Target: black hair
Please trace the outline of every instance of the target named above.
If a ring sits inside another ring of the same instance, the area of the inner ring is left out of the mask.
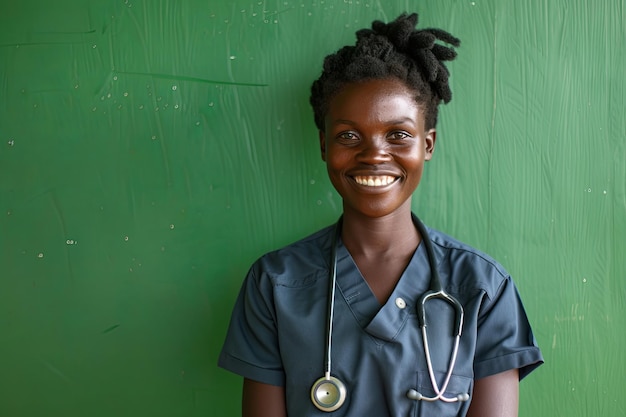
[[[396,78],[402,81],[417,93],[416,101],[424,107],[426,128],[435,128],[437,120],[438,106],[441,101],[450,102],[452,95],[448,82],[449,72],[443,61],[453,60],[456,56],[455,49],[435,42],[438,40],[456,47],[460,46],[460,40],[443,30],[430,28],[415,30],[419,15],[402,13],[397,19],[387,24],[381,21],[374,21],[370,29],[363,29],[356,32],[357,41],[355,46],[345,46],[324,59],[322,75],[312,83],[310,102],[313,108],[315,124],[319,130],[324,130],[324,121],[329,102],[346,84],[371,79]]]

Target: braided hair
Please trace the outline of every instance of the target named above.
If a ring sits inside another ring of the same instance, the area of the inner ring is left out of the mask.
[[[313,108],[315,124],[319,130],[324,130],[324,120],[330,100],[347,84],[371,79],[396,78],[402,81],[416,92],[416,101],[424,108],[426,129],[436,127],[438,106],[442,100],[446,103],[451,100],[452,95],[448,82],[449,72],[444,63],[457,57],[454,49],[435,42],[438,40],[456,47],[460,46],[460,40],[443,30],[430,28],[415,30],[419,15],[403,13],[395,20],[387,24],[377,20],[372,23],[371,29],[363,29],[356,32],[357,41],[355,46],[346,46],[325,58],[321,76],[312,83],[310,102]]]

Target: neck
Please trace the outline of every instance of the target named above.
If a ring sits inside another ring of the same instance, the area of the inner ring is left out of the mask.
[[[420,242],[420,237],[413,223],[411,215],[410,204],[386,216],[375,218],[368,217],[353,211],[344,209],[342,237],[345,246],[353,256],[377,257],[387,254],[413,253]]]

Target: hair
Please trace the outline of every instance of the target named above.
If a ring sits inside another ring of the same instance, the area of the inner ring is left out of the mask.
[[[324,130],[324,120],[330,100],[347,84],[373,79],[398,78],[416,93],[416,101],[424,108],[426,129],[435,128],[437,121],[438,107],[441,101],[448,103],[453,97],[448,83],[449,71],[443,62],[452,60],[457,56],[454,49],[437,42],[438,40],[455,47],[460,46],[460,40],[443,30],[431,28],[417,30],[418,14],[403,14],[389,24],[377,20],[372,23],[371,29],[363,29],[356,32],[356,45],[345,46],[334,53],[325,57],[321,76],[312,83],[310,102],[313,108],[315,124],[319,130]]]

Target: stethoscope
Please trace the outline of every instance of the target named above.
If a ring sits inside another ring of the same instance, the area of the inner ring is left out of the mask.
[[[425,227],[417,217],[412,213],[413,222],[421,236],[426,250],[431,273],[430,288],[417,301],[417,318],[421,329],[428,372],[433,390],[436,395],[432,397],[426,396],[414,389],[410,389],[406,394],[407,398],[414,400],[429,401],[459,402],[469,400],[469,393],[463,393],[453,397],[446,397],[445,393],[451,378],[457,356],[463,324],[464,312],[461,303],[443,289],[435,262],[435,258],[431,242]],[[331,374],[331,359],[333,324],[334,308],[336,288],[337,241],[341,233],[342,219],[341,217],[335,227],[330,259],[326,338],[325,355],[325,369],[324,376],[315,381],[311,389],[311,400],[320,411],[331,412],[341,407],[347,398],[347,390],[345,384]],[[443,384],[439,386],[435,377],[431,357],[428,340],[425,308],[426,302],[432,299],[440,299],[450,304],[455,309],[454,344],[450,358],[447,372]]]

